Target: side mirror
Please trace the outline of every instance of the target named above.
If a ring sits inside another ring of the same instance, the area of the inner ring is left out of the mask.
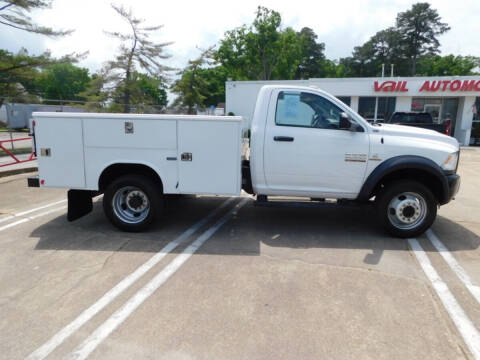
[[[340,116],[339,125],[339,129],[344,130],[353,130],[354,128],[353,124],[354,125],[350,119],[350,118],[347,113],[343,112],[342,112]]]
[[[347,113],[343,112],[342,112],[340,116],[339,127],[340,130],[346,130],[354,132],[362,132],[364,131],[362,127],[355,122]]]

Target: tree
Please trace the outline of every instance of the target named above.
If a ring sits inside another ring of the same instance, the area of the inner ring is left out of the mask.
[[[457,76],[478,75],[478,71],[480,66],[480,58],[471,56],[458,56],[450,55],[442,56],[437,55],[430,57],[426,57],[419,60],[418,69],[419,67],[419,74],[426,76]]]
[[[324,77],[327,75],[325,70],[326,60],[324,52],[325,50],[325,44],[317,41],[318,37],[312,29],[304,26],[298,34],[301,51],[301,59],[295,74],[295,78],[300,79],[304,79]]]
[[[170,57],[170,55],[165,54],[165,47],[169,46],[173,42],[155,43],[148,39],[151,33],[160,29],[163,26],[141,26],[144,20],[134,17],[131,10],[127,10],[122,6],[112,5],[112,8],[130,25],[131,31],[125,34],[118,32],[106,32],[106,33],[122,42],[119,49],[119,53],[113,61],[108,62],[104,72],[104,82],[113,84],[117,94],[121,94],[123,106],[123,112],[128,113],[130,110],[132,100],[131,96],[135,86],[133,75],[137,70],[143,70],[149,75],[164,82],[166,73],[172,69],[162,64],[161,61]]]
[[[220,64],[226,68],[230,76],[238,80],[270,80],[274,74],[275,69],[286,49],[284,45],[292,43],[288,41],[282,41],[282,32],[280,28],[281,22],[281,17],[278,12],[259,6],[257,10],[255,19],[250,27],[243,26],[225,33],[225,37],[221,40],[219,48],[216,53],[215,58]]]
[[[303,53],[303,48],[300,36],[291,28],[287,28],[280,32],[279,45],[279,54],[277,54],[276,63],[272,73],[271,77],[277,79],[291,80],[297,78],[297,71],[301,63],[304,58]]]
[[[188,114],[193,114],[196,107],[203,106],[208,92],[208,84],[204,77],[202,76],[201,69],[208,61],[208,59],[212,51],[212,47],[200,53],[202,54],[196,59],[189,61],[187,67],[177,74],[181,76],[172,86],[172,92],[178,94],[178,96],[174,103],[175,106],[185,107]]]
[[[78,94],[86,90],[91,80],[87,69],[78,67],[69,63],[53,64],[40,73],[36,81],[36,88],[40,93],[44,99],[48,99],[47,103],[55,104],[59,104],[71,101],[82,101],[86,98]],[[52,98],[56,101],[51,101]]]
[[[2,0],[0,3],[0,24],[17,29],[53,37],[64,36],[73,32],[73,30],[54,30],[51,28],[35,24],[27,14],[36,9],[43,9],[51,7],[52,0]]]
[[[348,76],[368,77],[369,76],[380,76],[383,64],[384,64],[388,75],[388,72],[393,63],[396,75],[407,75],[408,70],[405,64],[406,57],[403,53],[401,41],[401,35],[395,27],[391,27],[378,32],[362,45],[355,47],[351,57],[347,58],[341,59],[340,63],[344,65],[348,70]]]
[[[411,62],[411,75],[415,77],[418,59],[423,56],[428,55],[434,55],[438,53],[440,44],[437,37],[451,29],[448,24],[441,22],[441,18],[438,14],[437,10],[431,8],[429,3],[415,3],[411,9],[404,12],[399,13],[396,20],[396,25],[397,29],[400,34],[404,52]]]
[[[225,102],[225,83],[228,79],[228,75],[226,70],[223,66],[220,65],[212,67],[204,68],[199,69],[198,74],[205,80],[206,84],[206,92],[204,95],[203,105],[206,107],[215,106],[222,102]]]
[[[254,52],[258,53],[258,58],[254,59],[256,64],[259,68],[258,71],[260,80],[270,80],[273,70],[279,59],[280,51],[282,47],[280,42],[281,36],[279,30],[281,22],[281,17],[278,12],[259,6],[257,9],[256,17],[252,24],[255,32],[251,31],[247,34],[247,41],[248,47],[251,51],[250,56]]]

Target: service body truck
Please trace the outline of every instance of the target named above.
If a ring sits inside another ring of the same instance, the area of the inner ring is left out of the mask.
[[[376,206],[381,223],[391,234],[401,237],[417,236],[429,228],[435,219],[438,206],[448,203],[458,191],[460,180],[457,172],[459,145],[456,139],[431,130],[386,124],[371,124],[335,97],[316,88],[292,86],[268,85],[259,91],[250,131],[245,131],[242,117],[228,116],[153,115],[73,113],[34,113],[32,124],[35,146],[38,157],[39,176],[29,179],[29,186],[68,188],[68,220],[75,220],[92,210],[92,197],[102,193],[105,214],[114,225],[125,231],[140,231],[146,229],[163,211],[163,196],[169,194],[204,194],[239,196],[242,189],[256,196],[258,205],[272,205],[276,196],[299,197],[311,200],[309,204],[336,203],[372,204]],[[245,152],[244,133],[249,133],[249,151]]]

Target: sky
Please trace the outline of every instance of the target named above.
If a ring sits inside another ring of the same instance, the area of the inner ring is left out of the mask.
[[[304,27],[311,27],[326,46],[326,56],[332,60],[351,55],[354,46],[362,44],[378,31],[394,25],[397,13],[410,8],[416,1],[402,0],[350,0],[318,1],[248,0],[235,1],[223,0],[186,1],[122,0],[54,0],[52,8],[38,11],[30,14],[35,22],[58,29],[75,29],[74,34],[58,39],[54,39],[6,27],[0,25],[0,48],[16,52],[23,46],[35,55],[49,48],[55,57],[74,52],[89,52],[88,56],[78,64],[94,72],[101,68],[103,62],[113,59],[119,44],[113,39],[104,34],[104,30],[113,31],[128,31],[128,26],[111,7],[112,2],[130,8],[136,16],[145,19],[147,25],[163,25],[162,29],[153,34],[152,39],[159,42],[174,42],[166,50],[172,56],[164,64],[176,68],[183,68],[189,60],[198,56],[201,49],[217,44],[226,31],[253,22],[258,4],[281,12],[283,27],[291,27],[297,31]],[[431,0],[432,7],[437,9],[443,21],[451,25],[451,30],[440,37],[442,54],[471,55],[480,56],[480,24],[477,19],[480,14],[480,0]]]

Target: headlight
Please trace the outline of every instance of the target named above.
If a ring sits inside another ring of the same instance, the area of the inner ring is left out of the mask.
[[[442,165],[443,166],[441,166],[443,170],[451,171],[455,171],[457,169],[457,165],[459,156],[459,152],[455,152],[450,154]]]

